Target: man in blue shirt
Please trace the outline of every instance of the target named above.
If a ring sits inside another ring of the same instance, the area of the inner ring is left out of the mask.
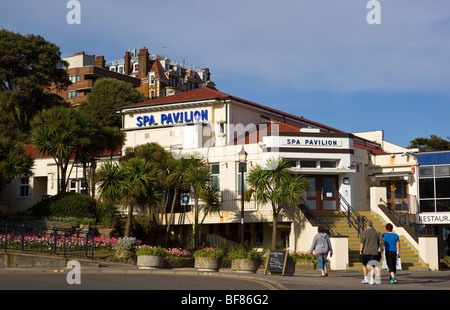
[[[396,264],[397,260],[400,256],[400,245],[399,236],[392,232],[393,226],[392,224],[388,223],[386,226],[387,233],[385,233],[382,235],[384,239],[385,258],[390,274],[390,283],[394,284],[398,283],[395,277],[396,269]]]

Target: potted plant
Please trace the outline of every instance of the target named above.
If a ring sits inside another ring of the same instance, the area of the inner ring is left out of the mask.
[[[170,249],[166,249],[166,255],[164,261],[164,268],[194,268],[194,258],[192,252],[178,248],[168,248]]]
[[[195,263],[195,268],[200,271],[218,271],[220,267],[220,263],[222,258],[224,254],[222,250],[213,248],[205,248],[198,250],[194,253]]]
[[[157,246],[158,247],[146,246],[142,246],[136,251],[137,261],[137,265],[139,269],[151,269],[162,268],[164,263],[164,259],[166,252],[164,248]]]
[[[231,268],[233,271],[245,273],[256,273],[256,272],[261,264],[262,259],[262,255],[258,252],[254,250],[238,247],[231,250],[228,256],[231,261]]]

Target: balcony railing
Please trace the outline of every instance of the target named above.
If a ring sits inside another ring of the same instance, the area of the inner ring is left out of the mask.
[[[236,191],[230,191],[226,190],[221,192],[222,194],[222,211],[241,211],[241,194]],[[248,201],[244,201],[244,211],[269,210],[273,207],[269,204],[261,204],[252,199],[252,200]]]

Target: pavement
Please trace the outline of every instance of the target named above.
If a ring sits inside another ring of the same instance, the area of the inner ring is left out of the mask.
[[[278,273],[270,274],[268,271],[265,275],[264,269],[260,269],[255,273],[242,273],[234,272],[230,269],[225,268],[215,272],[211,272],[199,271],[193,268],[159,269],[138,269],[136,265],[112,263],[102,263],[97,267],[81,267],[81,273],[104,273],[127,274],[164,274],[215,277],[219,278],[224,277],[252,281],[256,281],[264,285],[271,290],[387,290],[391,291],[420,290],[437,291],[446,290],[450,290],[450,269],[445,269],[438,271],[412,270],[407,270],[397,271],[396,278],[398,279],[398,283],[394,285],[389,283],[389,274],[387,270],[381,270],[381,284],[370,285],[361,283],[363,276],[362,270],[352,270],[329,271],[328,277],[320,277],[320,270],[298,270],[292,275],[282,275]],[[27,273],[31,274],[42,273],[68,272],[71,268],[59,267],[30,267],[26,268],[0,268],[0,275],[5,274],[19,273],[22,274]]]

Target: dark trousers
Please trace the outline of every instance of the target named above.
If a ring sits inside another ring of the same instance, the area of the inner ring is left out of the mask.
[[[388,251],[386,253],[385,251],[386,258],[386,262],[390,273],[391,272],[396,272],[396,265],[397,257],[397,253],[392,251]]]

